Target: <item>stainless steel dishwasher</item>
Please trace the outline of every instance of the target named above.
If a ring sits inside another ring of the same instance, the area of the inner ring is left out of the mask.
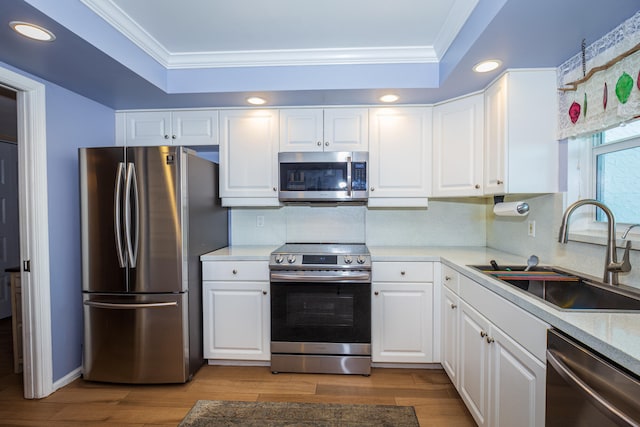
[[[549,329],[547,337],[546,418],[546,427],[595,426],[599,427],[612,426],[640,426],[640,379],[631,373],[627,372],[575,340],[554,329]]]

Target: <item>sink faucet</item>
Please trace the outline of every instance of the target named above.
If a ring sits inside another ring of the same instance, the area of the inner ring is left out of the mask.
[[[615,219],[613,213],[605,204],[593,199],[583,199],[574,203],[567,208],[562,219],[559,235],[559,243],[568,243],[568,220],[572,213],[579,207],[585,205],[593,205],[603,210],[607,217],[608,227],[607,246],[604,271],[603,282],[613,285],[618,285],[618,272],[630,272],[631,266],[629,261],[630,241],[627,242],[622,262],[617,262],[615,223]]]

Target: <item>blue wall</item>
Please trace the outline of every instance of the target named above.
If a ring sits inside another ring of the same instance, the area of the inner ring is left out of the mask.
[[[83,319],[81,293],[81,265],[78,160],[77,148],[87,146],[104,146],[115,145],[115,121],[114,110],[15,68],[0,62],[0,66],[45,84],[46,88],[46,121],[48,198],[52,340],[53,362],[53,382],[57,381],[82,365]]]

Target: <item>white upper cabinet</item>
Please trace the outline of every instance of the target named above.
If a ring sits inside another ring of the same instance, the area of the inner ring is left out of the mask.
[[[218,145],[219,141],[218,116],[218,110],[178,110],[174,111],[140,111],[120,112],[116,113],[116,145],[137,146],[182,145],[192,146],[199,145]]]
[[[433,197],[478,196],[483,195],[482,185],[483,179],[483,150],[484,128],[484,97],[481,93],[439,104],[433,109]]]
[[[510,70],[485,90],[485,123],[484,194],[527,193],[550,193],[558,191],[558,144],[556,139],[557,121],[557,82],[555,69],[524,69],[520,70]]]
[[[432,136],[432,107],[391,107],[370,109],[370,130],[369,175],[370,185],[368,206],[373,207],[426,207],[431,190]]]
[[[224,206],[278,206],[277,161],[278,143],[278,110],[223,110],[220,114],[221,131],[220,148],[220,195]]]
[[[280,109],[280,151],[285,152],[316,151],[368,151],[368,110],[364,108],[333,108],[329,109]]]

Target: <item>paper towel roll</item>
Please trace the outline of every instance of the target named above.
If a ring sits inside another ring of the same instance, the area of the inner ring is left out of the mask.
[[[528,215],[529,210],[529,206],[526,202],[518,201],[519,202],[495,203],[493,211],[496,216],[524,216]]]

